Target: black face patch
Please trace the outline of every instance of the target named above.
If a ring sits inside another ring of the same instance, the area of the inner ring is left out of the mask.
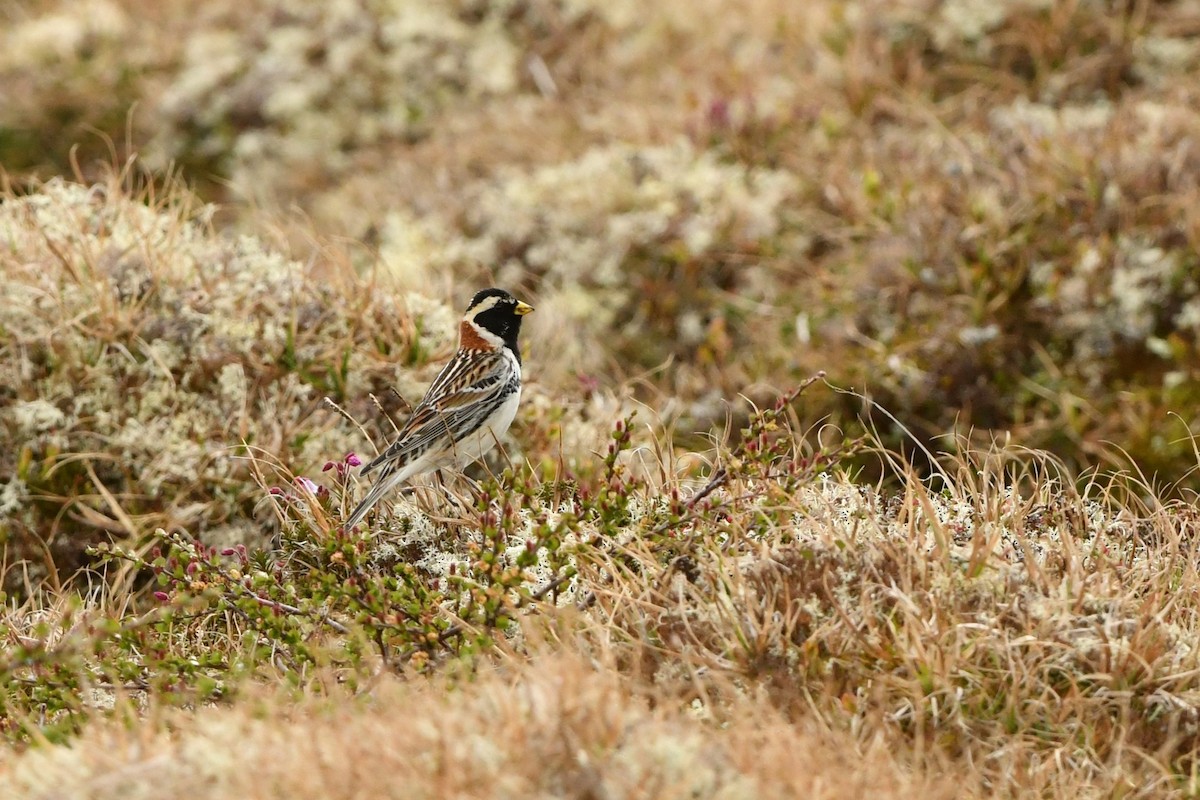
[[[509,295],[506,299],[502,299],[494,306],[475,315],[473,320],[477,325],[500,338],[519,359],[520,355],[517,340],[521,325],[522,317],[516,313],[517,301]]]

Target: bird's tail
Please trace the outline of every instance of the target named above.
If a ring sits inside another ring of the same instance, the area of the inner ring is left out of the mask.
[[[349,531],[353,529],[379,501],[382,497],[403,480],[408,477],[406,470],[397,470],[389,474],[382,474],[364,498],[355,508],[347,519],[343,526],[345,530]]]

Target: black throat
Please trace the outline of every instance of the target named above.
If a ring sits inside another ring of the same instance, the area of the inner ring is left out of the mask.
[[[519,364],[521,359],[518,341],[522,318],[513,312],[513,306],[503,303],[475,315],[474,321],[477,325],[500,338],[513,353]]]

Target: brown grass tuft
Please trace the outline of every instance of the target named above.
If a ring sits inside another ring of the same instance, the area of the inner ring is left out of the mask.
[[[20,798],[78,797],[135,799],[184,794],[195,798],[416,797],[741,798],[956,796],[950,781],[909,773],[879,742],[860,751],[849,738],[812,723],[790,724],[761,699],[741,698],[723,710],[727,720],[719,726],[704,720],[702,711],[661,703],[652,686],[630,680],[564,645],[567,651],[485,669],[465,680],[380,678],[367,696],[350,699],[334,688],[331,698],[300,701],[265,691],[231,709],[154,713],[133,732],[120,723],[100,724],[88,730],[72,747],[33,751],[8,765],[1,797]]]

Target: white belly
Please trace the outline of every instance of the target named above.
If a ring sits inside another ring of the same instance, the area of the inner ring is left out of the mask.
[[[499,408],[488,424],[483,425],[478,431],[456,445],[454,455],[454,464],[459,469],[477,460],[492,449],[507,431],[515,417],[519,404],[521,392],[519,387]]]

